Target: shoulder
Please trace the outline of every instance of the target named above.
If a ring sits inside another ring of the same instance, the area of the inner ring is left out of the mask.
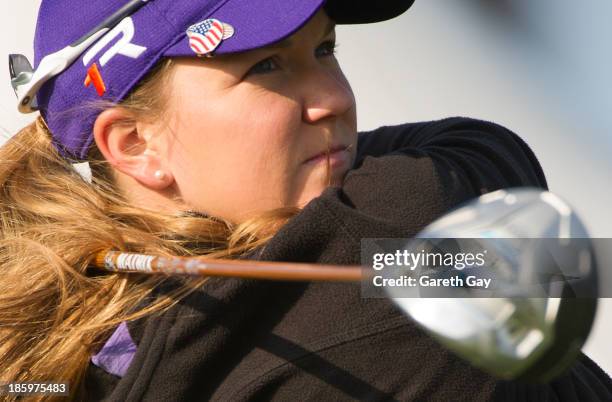
[[[471,161],[478,166],[479,170],[496,171],[506,177],[506,187],[528,185],[547,188],[547,184],[543,170],[535,154],[526,141],[513,131],[497,123],[473,118],[459,117],[450,117],[445,119],[380,127],[374,130],[359,133],[357,155],[354,167],[359,167],[366,157],[378,157],[407,150],[413,155],[430,156],[439,161],[443,159],[450,163],[461,165],[469,171],[466,161]]]
[[[522,138],[513,131],[498,123],[474,118],[460,117],[449,117],[443,119],[428,121],[407,123],[396,125],[386,125],[372,130],[360,132],[358,136],[358,148],[362,153],[366,148],[369,152],[376,151],[381,153],[398,145],[406,145],[419,146],[435,141],[457,139],[479,141],[505,141],[512,145],[518,145],[521,150],[531,153],[531,149]]]

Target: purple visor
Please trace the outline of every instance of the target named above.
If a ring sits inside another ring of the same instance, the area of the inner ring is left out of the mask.
[[[297,31],[323,6],[330,17],[340,24],[375,22],[395,17],[409,8],[414,0],[385,1],[380,4],[358,0],[244,0],[142,0],[143,5],[122,19],[84,51],[77,59],[60,73],[44,83],[36,95],[38,107],[53,136],[53,143],[62,156],[72,161],[85,161],[93,139],[93,125],[100,111],[95,105],[120,102],[162,57],[201,57],[245,51],[265,46],[281,40]],[[43,58],[72,44],[127,4],[128,0],[43,0],[39,12],[35,40],[35,66],[39,65]]]

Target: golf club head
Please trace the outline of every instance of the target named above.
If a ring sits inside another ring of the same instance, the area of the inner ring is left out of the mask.
[[[442,292],[420,287],[410,288],[385,287],[388,296],[426,331],[446,347],[474,365],[500,378],[524,380],[530,382],[546,382],[561,374],[573,364],[590,331],[596,309],[598,290],[595,254],[586,229],[571,207],[556,195],[539,189],[518,188],[486,194],[455,209],[429,225],[404,246],[411,253],[432,251],[455,253],[462,251],[487,250],[486,264],[479,271],[466,266],[450,268],[454,273],[464,275],[476,271],[476,277],[487,277],[495,284],[494,289],[483,290],[477,286],[448,287]],[[420,275],[435,276],[436,268],[420,267]],[[398,277],[408,273],[404,267],[396,267],[392,275]]]
[[[31,81],[34,71],[27,57],[21,54],[9,54],[9,71],[11,79],[11,84],[16,95],[19,99],[20,93],[20,88],[27,84]]]

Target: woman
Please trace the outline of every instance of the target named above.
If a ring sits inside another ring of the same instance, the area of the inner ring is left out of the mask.
[[[233,279],[185,279],[102,273],[90,267],[98,251],[110,249],[165,255],[206,255],[214,257],[358,265],[362,237],[409,237],[456,204],[497,188],[517,186],[548,186],[535,156],[519,137],[496,124],[463,118],[401,125],[357,134],[354,96],[334,56],[334,23],[372,22],[397,16],[411,5],[411,1],[386,2],[384,7],[363,2],[323,1],[221,1],[153,0],[123,19],[58,76],[44,84],[36,96],[42,117],[12,138],[0,151],[3,196],[1,258],[4,276],[0,289],[0,366],[6,380],[69,382],[73,399],[104,400],[479,400],[526,398],[604,399],[612,394],[609,377],[584,355],[559,381],[537,386],[498,380],[463,362],[431,340],[386,300],[361,298],[359,286],[351,284],[270,282]],[[75,41],[126,2],[121,0],[88,2],[46,0],[40,10],[35,44],[37,60]],[[92,182],[82,179],[69,162],[89,161]],[[73,10],[79,13],[69,25],[61,24]]]

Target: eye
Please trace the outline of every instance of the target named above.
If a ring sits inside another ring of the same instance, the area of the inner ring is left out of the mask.
[[[274,71],[278,69],[278,65],[274,58],[270,57],[261,61],[257,63],[248,71],[246,75],[257,74],[266,74]]]
[[[328,57],[333,56],[336,54],[336,50],[338,46],[338,45],[334,40],[331,40],[324,42],[316,49],[316,53],[317,57]]]
[[[245,77],[254,74],[268,74],[273,72],[279,69],[279,65],[275,57],[269,57],[254,64],[245,75]],[[322,43],[315,51],[316,57],[332,57],[336,54],[336,50],[338,46],[334,40],[329,40]]]

